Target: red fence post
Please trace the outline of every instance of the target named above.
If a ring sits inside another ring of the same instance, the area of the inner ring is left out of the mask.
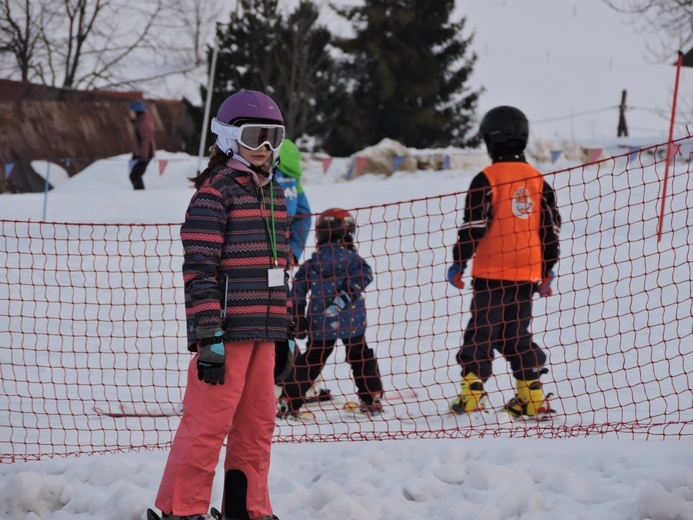
[[[683,53],[679,50],[678,55],[674,92],[670,125],[665,163],[665,172],[663,184],[658,232],[658,242],[661,241],[663,222],[665,201],[667,193],[668,176],[669,168],[671,160],[673,143],[673,136],[674,124],[680,73],[683,61]]]

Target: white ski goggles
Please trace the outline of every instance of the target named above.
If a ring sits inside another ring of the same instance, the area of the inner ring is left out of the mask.
[[[244,147],[254,151],[259,149],[266,145],[273,151],[277,151],[281,148],[285,135],[285,126],[276,124],[260,124],[252,123],[240,125],[240,127],[223,123],[216,118],[212,119],[212,130],[216,135],[230,140],[234,140]]]

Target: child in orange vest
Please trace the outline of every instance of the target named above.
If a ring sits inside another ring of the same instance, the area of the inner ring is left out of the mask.
[[[457,359],[462,368],[461,394],[450,404],[451,411],[460,414],[483,410],[487,405],[484,383],[491,377],[495,349],[509,362],[516,384],[517,393],[504,408],[514,418],[529,417],[542,420],[552,413],[539,378],[545,372],[546,354],[533,340],[529,329],[532,316],[532,296],[536,291],[543,297],[550,296],[553,270],[559,256],[560,215],[557,208],[555,192],[539,172],[526,162],[524,155],[529,133],[528,119],[515,107],[501,106],[489,111],[482,120],[480,130],[493,164],[486,168],[473,179],[467,196],[463,223],[459,229],[457,242],[453,248],[453,264],[448,268],[447,278],[452,285],[460,289],[465,286],[462,276],[469,260],[474,259],[471,270],[473,295],[470,320]]]

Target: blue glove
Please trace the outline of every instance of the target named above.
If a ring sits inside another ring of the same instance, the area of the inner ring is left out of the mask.
[[[214,385],[218,384],[223,385],[225,380],[225,349],[222,331],[217,329],[211,336],[205,335],[212,331],[208,331],[198,329],[198,336],[202,335],[198,343],[198,357],[197,361],[198,375],[198,379],[206,383]]]
[[[351,297],[346,293],[342,291],[337,296],[324,311],[325,316],[330,319],[336,317],[342,309],[346,306],[351,303]]]
[[[543,279],[539,284],[537,291],[541,297],[547,297],[552,295],[551,285],[555,276],[554,271],[550,271]]]
[[[465,284],[462,278],[466,266],[458,263],[454,263],[448,268],[447,275],[447,279],[450,284],[460,289],[464,289]]]

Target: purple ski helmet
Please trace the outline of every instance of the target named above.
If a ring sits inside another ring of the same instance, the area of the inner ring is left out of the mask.
[[[277,124],[283,124],[283,117],[276,103],[268,96],[262,92],[249,90],[241,90],[227,98],[220,106],[217,113],[217,119],[222,123],[234,125],[241,120],[244,122],[261,122]]]
[[[260,124],[283,125],[283,118],[280,110],[275,102],[268,96],[262,92],[250,90],[241,90],[227,98],[218,109],[217,115],[212,122],[212,132],[217,135],[216,144],[223,151],[229,155],[229,151],[238,154],[238,141],[230,135],[229,126],[239,127],[243,124],[255,123]],[[279,149],[272,153],[272,161],[276,162],[279,155]]]

